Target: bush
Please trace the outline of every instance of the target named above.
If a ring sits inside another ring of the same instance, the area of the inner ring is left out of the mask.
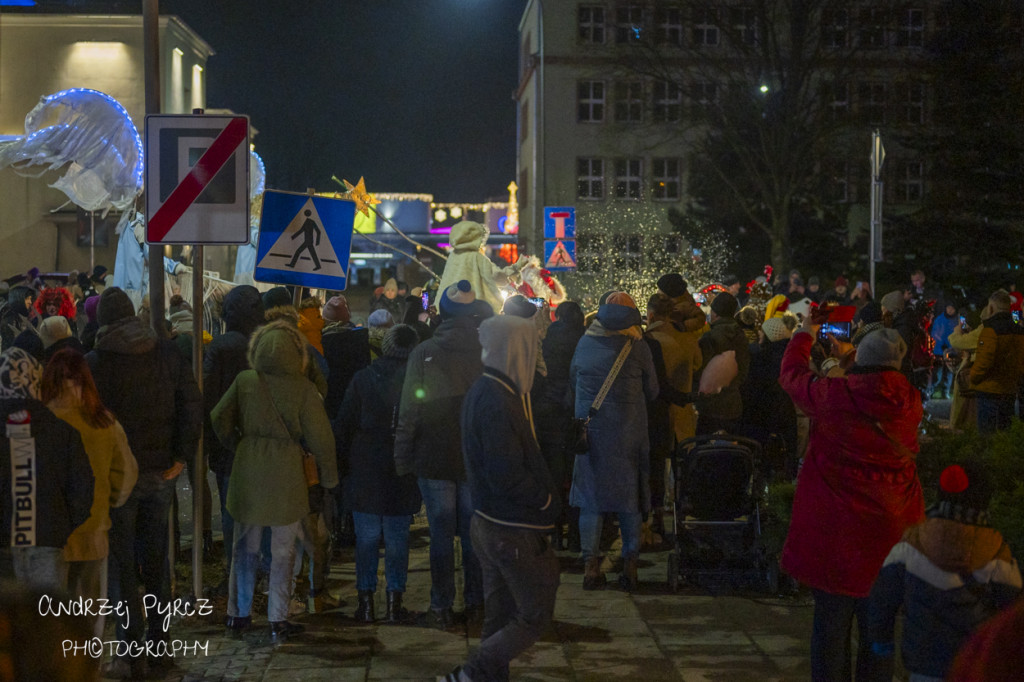
[[[989,470],[996,487],[990,509],[991,524],[1003,534],[1015,557],[1024,558],[1024,423],[1014,419],[1010,429],[984,437],[973,431],[959,433],[933,430],[921,438],[918,460],[919,476],[924,488],[926,505],[935,502],[939,476],[946,466],[969,459],[979,459]]]

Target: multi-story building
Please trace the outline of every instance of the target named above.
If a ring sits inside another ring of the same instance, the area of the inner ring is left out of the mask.
[[[878,1],[806,3],[811,14],[800,19],[806,42],[798,55],[810,69],[794,87],[792,22],[785,12],[790,3],[769,3],[759,9],[741,1],[605,0],[529,0],[520,24],[520,82],[518,88],[518,174],[521,240],[530,252],[540,249],[544,206],[575,206],[580,213],[644,202],[648,214],[675,208],[684,213],[694,197],[688,193],[696,174],[706,173],[723,188],[750,171],[745,164],[780,179],[779,160],[813,169],[793,185],[782,220],[792,222],[797,211],[823,216],[846,228],[846,242],[851,245],[869,226],[871,132],[880,130],[887,153],[883,174],[886,216],[916,212],[928,199],[931,159],[926,145],[915,144],[923,132],[933,132],[935,108],[944,104],[935,82],[933,40],[949,27],[949,3],[930,0],[898,4]],[[765,144],[738,152],[735,173],[693,155],[707,152],[705,131],[722,125],[741,99],[747,109],[759,107],[764,123],[748,118],[751,137]],[[626,224],[612,242],[637,264],[652,245],[642,245]],[[742,219],[747,196],[731,194],[731,209]],[[769,136],[788,131],[792,136],[771,152]],[[586,243],[580,242],[578,260],[582,271],[587,267]],[[769,206],[762,196],[750,195],[750,205]],[[582,240],[588,226],[580,219],[576,233]],[[673,245],[657,240],[658,249],[671,249]]]

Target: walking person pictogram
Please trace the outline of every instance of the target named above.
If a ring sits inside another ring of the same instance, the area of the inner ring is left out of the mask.
[[[293,240],[302,235],[304,240],[302,244],[294,253],[291,262],[287,264],[287,267],[294,268],[298,260],[300,255],[304,250],[308,251],[313,261],[314,265],[313,271],[321,270],[321,264],[314,247],[319,246],[321,237],[321,229],[311,217],[311,211],[307,209],[304,212],[306,219],[299,230],[294,233],[291,238]]]

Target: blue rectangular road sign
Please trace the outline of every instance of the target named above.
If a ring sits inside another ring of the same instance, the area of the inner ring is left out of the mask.
[[[575,207],[544,207],[544,235],[545,239],[575,239]]]
[[[332,290],[345,290],[356,205],[352,201],[271,190],[267,190],[264,195],[254,273],[255,281]]]
[[[575,240],[567,239],[563,240],[545,240],[544,245],[544,258],[543,267],[548,270],[557,271],[571,270],[576,268]]]

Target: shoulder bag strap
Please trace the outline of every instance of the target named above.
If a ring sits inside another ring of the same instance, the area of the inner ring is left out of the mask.
[[[590,409],[589,414],[591,416],[597,412],[607,395],[614,380],[624,364],[633,344],[633,339],[628,339],[618,356],[603,384]]]
[[[280,425],[281,425],[287,435],[288,439],[295,440],[283,419],[280,412],[277,407],[272,394],[269,389],[269,387],[261,373],[257,371],[257,375],[267,395],[269,401]]]

